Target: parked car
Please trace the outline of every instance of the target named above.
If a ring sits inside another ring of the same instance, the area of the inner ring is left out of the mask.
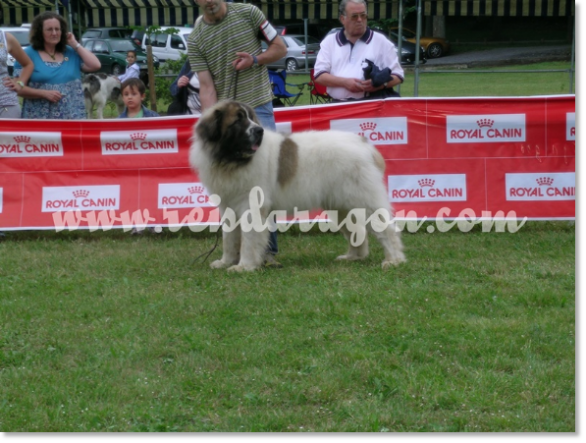
[[[128,28],[118,27],[104,27],[102,28],[88,28],[82,35],[82,44],[88,39],[97,39],[95,38],[108,39],[112,38],[121,39],[130,39],[133,32],[133,30]]]
[[[279,35],[283,36],[286,35],[305,35],[305,24],[302,22],[298,23],[295,23],[276,25],[274,27]],[[328,27],[323,25],[315,24],[307,24],[307,34],[316,38],[320,40],[326,35],[328,31]]]
[[[420,43],[426,53],[428,59],[437,58],[447,54],[450,48],[450,44],[448,40],[438,37],[420,36]],[[403,28],[402,31],[403,36],[410,42],[414,44],[416,43],[416,33],[412,30],[408,28]],[[398,28],[391,28],[391,31],[398,35]]]
[[[1,27],[0,29],[5,32],[8,32],[14,36],[18,41],[23,48],[30,45],[29,38],[30,24],[29,27],[24,26],[18,27]],[[13,73],[14,59],[9,53],[8,55],[7,62],[7,66],[8,73],[11,77]]]
[[[193,30],[193,28],[185,27],[179,27],[165,26],[160,28],[163,31],[172,29],[176,29],[179,33],[173,34],[162,33],[158,34],[153,34],[150,39],[148,34],[143,34],[142,39],[141,48],[146,52],[146,46],[150,44],[152,48],[153,55],[156,55],[160,61],[173,60],[179,60],[182,54],[187,54],[187,39]]]
[[[286,56],[274,62],[266,65],[269,69],[284,69],[288,71],[293,71],[305,68],[306,58],[306,52],[309,69],[315,65],[316,58],[320,48],[320,43],[318,39],[312,36],[308,36],[308,45],[306,50],[305,35],[287,35],[281,35],[281,37],[287,47],[287,52]],[[262,43],[263,51],[267,49],[267,45],[263,40]]]
[[[87,38],[83,45],[87,49],[94,53],[100,61],[102,66],[99,71],[109,74],[120,75],[125,71],[127,65],[126,58],[127,52],[131,50],[137,51],[137,63],[140,67],[141,73],[147,71],[147,55],[139,49],[128,39],[93,39]],[[153,62],[155,67],[159,67],[159,61],[157,57],[153,55]]]
[[[400,61],[402,65],[407,64],[414,64],[416,56],[416,50],[415,52],[416,45],[408,41],[403,36],[401,47],[401,54]],[[390,40],[395,46],[395,50],[398,51],[398,40],[399,42],[398,34],[391,32],[391,36]],[[422,47],[420,45],[419,52],[419,61],[421,65],[426,63],[425,53]],[[328,35],[339,31],[343,28],[340,27],[331,29],[328,33]],[[380,32],[388,38],[388,35],[381,31],[375,30],[375,32]]]

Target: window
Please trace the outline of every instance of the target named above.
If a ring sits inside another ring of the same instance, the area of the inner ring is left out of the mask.
[[[184,42],[181,36],[177,35],[171,35],[171,48],[176,49],[182,49],[180,50],[186,49]]]

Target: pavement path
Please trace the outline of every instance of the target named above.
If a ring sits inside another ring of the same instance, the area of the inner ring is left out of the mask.
[[[429,59],[425,64],[420,66],[424,69],[429,68],[439,68],[441,69],[454,67],[461,68],[468,68],[500,65],[533,63],[547,61],[559,61],[570,60],[571,56],[571,45],[557,45],[555,46],[510,47],[506,48],[490,49],[449,55],[435,59]]]

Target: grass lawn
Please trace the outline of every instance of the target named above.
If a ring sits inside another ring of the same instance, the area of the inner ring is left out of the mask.
[[[0,431],[373,431],[573,432],[575,428],[575,228],[567,222],[532,222],[516,233],[449,232],[428,234],[426,229],[402,234],[408,262],[384,273],[380,268],[382,250],[373,240],[371,256],[363,262],[343,263],[332,260],[345,249],[341,235],[291,230],[279,236],[283,269],[233,275],[192,261],[214,245],[214,235],[187,231],[136,236],[121,232],[12,232],[0,246]]]
[[[466,69],[459,73],[433,73],[420,71],[418,97],[466,97],[489,96],[520,96],[569,94],[570,77],[568,72],[550,72],[530,73],[525,71],[534,70],[569,70],[571,65],[569,62],[545,62],[532,64],[515,65],[482,69],[495,71],[504,70],[516,70],[520,72],[508,73],[494,73],[474,72],[474,69]],[[404,83],[400,87],[401,97],[414,97],[414,70],[407,70]],[[293,84],[309,83],[309,75],[301,74],[288,74],[287,82]],[[309,94],[309,87],[302,90],[303,94],[295,105],[306,105],[310,103]],[[288,92],[297,93],[296,87],[288,86]],[[437,69],[443,69],[439,65]]]

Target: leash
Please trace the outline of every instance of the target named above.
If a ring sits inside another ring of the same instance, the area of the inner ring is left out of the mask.
[[[236,70],[235,74],[229,88],[228,93],[228,97],[232,97],[231,96],[232,87],[234,87],[234,92],[233,96],[232,96],[234,100],[236,100],[237,94],[237,81],[239,73],[240,72]]]
[[[204,260],[203,258],[202,264],[206,262],[206,261],[209,257],[215,250],[218,246],[220,236],[220,232],[222,232],[221,226],[220,224],[220,228],[216,233],[216,237],[214,246],[207,252],[205,252],[196,257],[192,262],[193,266],[201,257],[205,255]]]

